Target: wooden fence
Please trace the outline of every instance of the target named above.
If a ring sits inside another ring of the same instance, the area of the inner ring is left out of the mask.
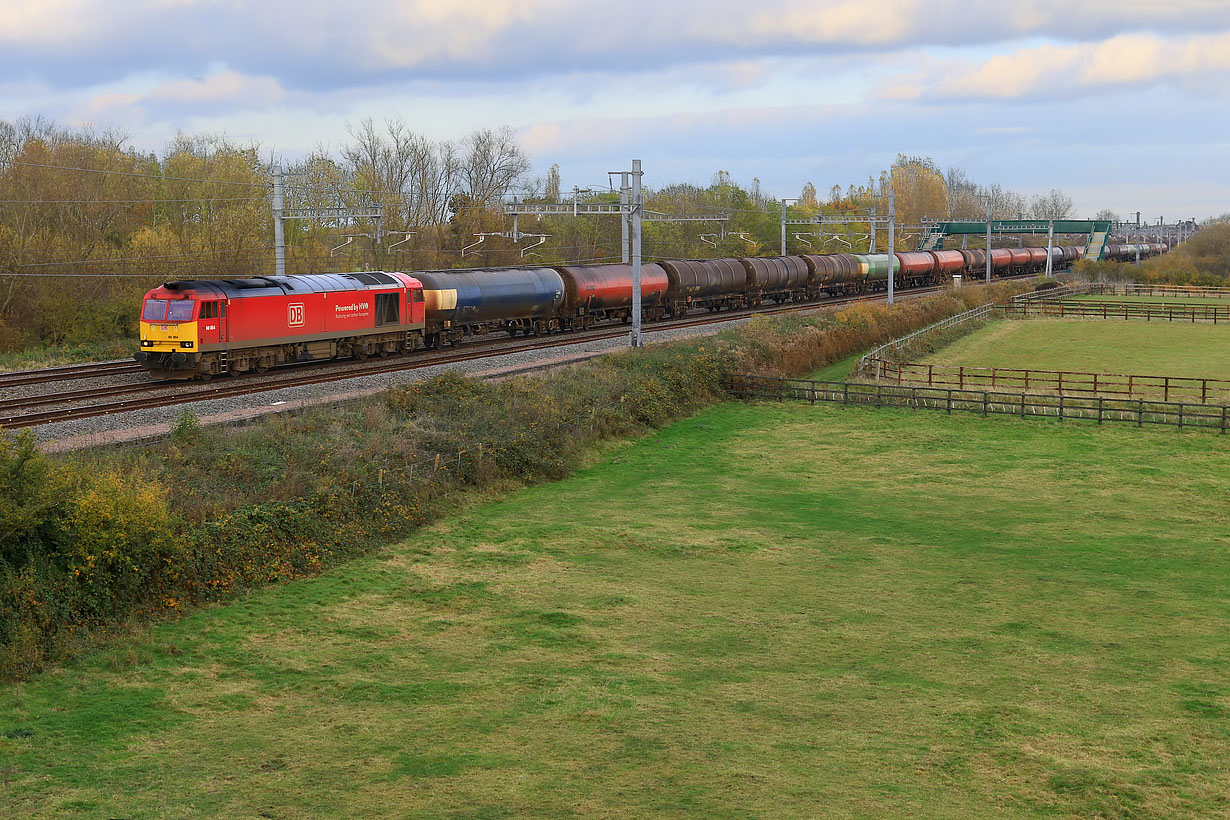
[[[784,400],[919,409],[980,413],[985,417],[994,414],[1094,421],[1098,424],[1113,422],[1130,423],[1142,428],[1146,424],[1215,429],[1225,435],[1230,419],[1230,406],[1149,400],[1002,392],[873,383],[835,382],[737,375],[726,381],[725,388],[735,398]]]
[[[1230,380],[1185,377],[1081,372],[968,366],[953,366],[874,359],[860,373],[869,377],[900,384],[911,384],[962,389],[1018,389],[1024,391],[1047,391],[1076,395],[1082,394],[1129,398],[1159,396],[1165,401],[1188,400],[1205,404],[1212,402],[1230,402]]]
[[[1146,321],[1158,321],[1211,322],[1215,324],[1230,322],[1230,305],[1207,305],[1128,302],[1021,301],[1009,303],[996,307],[1009,317],[1073,317],[1115,319],[1142,319]]]
[[[1184,297],[1201,297],[1215,299],[1230,299],[1230,287],[1162,284],[1108,283],[1091,283],[1089,292],[1095,294],[1133,296]]]

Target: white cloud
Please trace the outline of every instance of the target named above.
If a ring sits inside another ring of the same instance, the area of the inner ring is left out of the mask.
[[[1134,86],[1166,80],[1205,80],[1211,75],[1230,73],[1230,32],[1182,37],[1163,37],[1140,34],[1123,34],[1101,42],[1070,45],[1044,44],[997,55],[974,65],[953,61],[924,73],[896,78],[880,88],[880,95],[889,99],[950,98],[1001,99],[1051,95],[1068,96],[1074,92],[1107,87]]]
[[[241,105],[269,104],[277,102],[285,96],[285,92],[277,80],[270,77],[260,77],[246,76],[229,69],[223,69],[200,79],[187,79],[164,82],[143,95],[145,100],[198,103],[235,103]]]

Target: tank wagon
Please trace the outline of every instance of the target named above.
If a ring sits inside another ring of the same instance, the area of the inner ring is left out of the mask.
[[[350,356],[362,358],[459,343],[466,337],[492,332],[532,335],[581,330],[602,322],[629,322],[632,317],[632,267],[626,264],[594,264],[389,273],[372,272],[171,282],[148,292],[143,303],[140,347],[134,358],[152,372],[167,378],[206,378],[222,373],[260,372],[280,364]],[[962,272],[977,277],[986,269],[987,252],[979,248],[887,254],[844,254],[659,261],[642,265],[641,316],[648,321],[680,317],[697,310],[720,311],[816,299],[825,295],[860,294],[887,289],[890,274],[899,289],[939,284]],[[991,266],[995,275],[1043,270],[1048,256],[1043,248],[992,249]],[[1082,248],[1063,246],[1053,249],[1054,268],[1067,267],[1081,255]],[[1108,246],[1108,252],[1134,258],[1134,246]]]
[[[536,334],[543,331],[542,320],[554,314],[563,303],[565,296],[564,280],[556,269],[546,267],[416,272],[416,278],[421,282],[425,309],[423,334],[426,346],[437,349],[443,340],[455,343],[463,336],[494,325],[512,332],[523,331]]]
[[[1109,244],[1105,246],[1102,259],[1112,261],[1135,261],[1139,250],[1139,258],[1144,259],[1162,253],[1166,247],[1155,243],[1134,243],[1130,244]]]

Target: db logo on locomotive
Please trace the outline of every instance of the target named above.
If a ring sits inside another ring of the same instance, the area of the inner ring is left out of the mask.
[[[288,305],[288,325],[292,327],[305,325],[304,303],[295,303]]]

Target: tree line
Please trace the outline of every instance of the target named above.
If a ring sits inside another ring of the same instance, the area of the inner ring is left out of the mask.
[[[214,135],[179,135],[160,153],[140,152],[120,131],[66,128],[39,117],[0,124],[0,351],[40,344],[68,344],[133,336],[136,298],[150,286],[172,279],[249,277],[273,272],[271,185],[274,155],[261,146]],[[381,207],[381,225],[368,220],[295,220],[286,222],[286,267],[291,274],[370,269],[415,270],[470,266],[619,260],[620,224],[615,217],[521,217],[519,231],[550,236],[548,241],[525,253],[526,240],[478,235],[508,232],[511,225],[499,206],[513,195],[526,202],[557,202],[565,196],[557,164],[536,178],[512,128],[480,128],[456,140],[433,140],[395,119],[378,124],[369,119],[352,126],[337,150],[320,147],[294,162],[283,162],[286,207]],[[1032,199],[997,185],[974,184],[960,168],[940,169],[931,159],[899,155],[889,169],[863,185],[833,186],[823,201],[810,181],[787,210],[791,219],[887,210],[887,190],[895,191],[898,221],[982,216],[989,196],[995,217],[1060,217],[1070,215],[1073,201],[1059,190]],[[666,214],[727,214],[726,222],[646,222],[643,247],[646,258],[776,254],[780,241],[780,201],[764,193],[758,180],[743,186],[719,170],[706,186],[678,182],[646,189],[646,208]],[[787,242],[790,253],[865,250],[870,242],[866,224],[842,226],[791,226]],[[580,202],[616,202],[617,191],[577,191]]]

